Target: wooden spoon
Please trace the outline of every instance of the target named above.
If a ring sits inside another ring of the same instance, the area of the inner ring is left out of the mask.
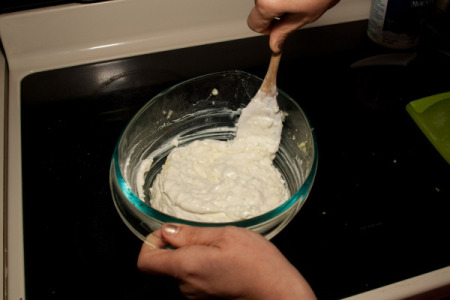
[[[281,53],[272,54],[268,70],[261,86],[256,94],[242,111],[238,121],[236,136],[236,140],[244,140],[249,143],[249,147],[256,147],[262,151],[275,154],[278,150],[281,137],[283,115],[278,106],[277,99],[278,89],[277,91],[276,80]]]
[[[277,73],[281,56],[281,52],[279,53],[272,53],[271,59],[270,60],[269,67],[263,82],[260,88],[261,92],[267,95],[276,95],[277,89],[276,85],[276,81]]]

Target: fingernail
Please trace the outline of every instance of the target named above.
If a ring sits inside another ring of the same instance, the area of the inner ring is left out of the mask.
[[[163,229],[165,233],[165,234],[170,235],[174,235],[178,233],[179,229],[180,228],[176,225],[172,224],[166,224]]]

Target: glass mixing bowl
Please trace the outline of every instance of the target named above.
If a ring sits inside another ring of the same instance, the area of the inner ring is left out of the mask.
[[[162,168],[167,156],[176,145],[182,145],[197,139],[206,139],[229,140],[234,138],[236,130],[235,126],[241,111],[255,95],[262,83],[261,79],[242,71],[230,71],[202,76],[178,84],[161,93],[149,101],[131,120],[120,137],[113,154],[110,171],[110,183],[113,200],[118,212],[125,223],[141,240],[145,241],[147,236],[166,222],[182,223],[197,226],[220,226],[231,225],[248,228],[261,234],[268,239],[272,238],[286,226],[298,212],[304,203],[312,187],[316,173],[318,156],[315,136],[307,117],[297,103],[280,89],[277,99],[279,106],[285,116],[280,146],[273,163],[280,171],[290,191],[291,197],[278,207],[262,215],[248,219],[227,223],[203,223],[180,219],[160,212],[151,207],[149,191],[153,181]],[[143,181],[139,182],[137,175],[142,162],[152,156],[153,162]],[[137,195],[142,195],[142,201]]]

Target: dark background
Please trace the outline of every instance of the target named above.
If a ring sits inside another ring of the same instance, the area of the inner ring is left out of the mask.
[[[108,0],[80,0],[76,1],[62,0],[22,0],[3,0],[0,4],[0,13],[7,13],[25,10],[39,8],[59,5],[63,4],[74,3],[86,3],[86,4],[90,3],[106,1]]]
[[[417,52],[417,57],[409,66],[381,65],[355,69],[350,66],[361,59],[394,51],[377,47],[364,34],[368,22],[362,21],[298,31],[288,39],[279,70],[278,86],[298,102],[310,119],[317,137],[319,152],[319,165],[316,180],[308,200],[295,218],[273,241],[310,283],[320,299],[339,299],[450,265],[448,238],[449,229],[450,167],[424,136],[406,112],[405,105],[412,100],[450,90],[449,58],[439,50],[441,42],[431,35],[426,37],[422,47],[404,53]],[[108,179],[110,161],[116,141],[127,122],[137,110],[155,95],[167,87],[194,76],[238,68],[263,78],[269,61],[268,42],[266,36],[171,51],[33,74],[22,81],[22,122],[26,297],[30,299],[182,299],[174,279],[141,274],[136,268],[136,260],[141,243],[125,226],[116,212],[110,195]]]

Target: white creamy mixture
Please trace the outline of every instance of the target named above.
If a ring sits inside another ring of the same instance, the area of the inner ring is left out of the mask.
[[[229,141],[220,141],[208,139],[195,141],[185,146],[177,147],[170,153],[160,174],[158,174],[150,190],[152,207],[169,215],[184,219],[203,222],[231,222],[258,216],[280,205],[289,198],[289,192],[280,173],[274,166],[272,162],[279,147],[282,128],[282,113],[277,106],[276,95],[268,96],[258,92],[247,107],[243,109],[237,125],[236,139]],[[147,170],[151,167],[147,164],[142,170]]]

